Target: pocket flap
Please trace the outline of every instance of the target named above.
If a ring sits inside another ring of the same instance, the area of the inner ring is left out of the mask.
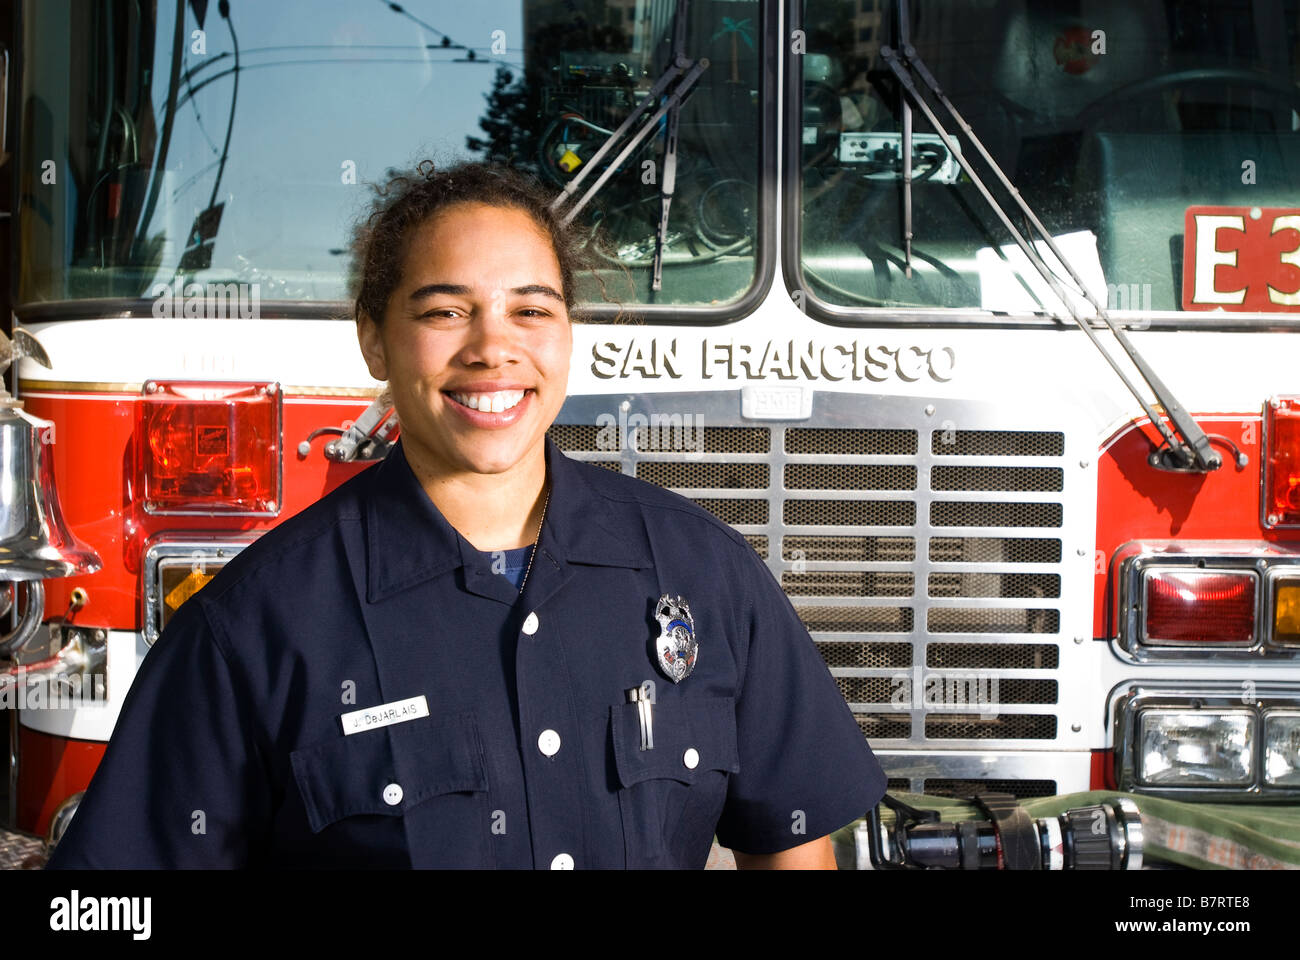
[[[611,721],[616,765],[620,782],[624,788],[649,779],[668,778],[692,785],[705,771],[722,770],[734,773],[739,772],[734,699],[729,697],[705,697],[693,699],[667,699],[652,706],[653,749],[640,750],[640,723],[637,703],[618,704],[611,707]]]
[[[486,775],[473,713],[443,718],[423,718],[353,735],[343,735],[290,753],[290,760],[313,833],[345,817],[360,814],[400,816],[422,801],[444,793],[487,791]]]

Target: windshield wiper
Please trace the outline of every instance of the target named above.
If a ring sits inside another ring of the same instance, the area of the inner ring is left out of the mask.
[[[882,45],[881,56],[990,207],[1077,324],[1082,329],[1137,400],[1166,443],[1149,457],[1151,466],[1169,471],[1204,473],[1221,468],[1222,458],[1211,448],[1209,438],[1142,357],[1122,329],[1115,324],[1031,208],[939,86],[906,38],[905,25],[900,35],[904,38],[900,52]],[[1137,368],[1182,440],[1163,421],[1098,337],[1087,317],[1083,317],[1052,271],[1018,229],[973,168],[921,94],[909,71],[914,71],[922,83],[962,131],[1022,211],[1029,224],[1068,273],[1081,295],[1090,303]],[[905,184],[909,177],[910,148],[906,141],[908,130],[903,144]],[[905,226],[905,240],[910,241],[911,223]],[[900,3],[905,17],[906,3]]]

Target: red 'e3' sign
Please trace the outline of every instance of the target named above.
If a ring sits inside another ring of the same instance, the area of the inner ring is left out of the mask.
[[[1186,209],[1185,217],[1182,309],[1201,311],[1219,309],[1251,312],[1300,311],[1300,209],[1281,208],[1197,206]]]

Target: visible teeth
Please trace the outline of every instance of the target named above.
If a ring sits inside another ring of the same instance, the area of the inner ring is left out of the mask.
[[[484,393],[480,394],[452,393],[451,396],[458,402],[470,408],[484,412],[500,413],[512,408],[523,399],[525,391],[500,391],[495,393],[488,394]]]

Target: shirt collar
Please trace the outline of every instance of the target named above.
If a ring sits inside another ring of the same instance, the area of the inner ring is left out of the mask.
[[[462,565],[461,537],[429,498],[408,463],[400,438],[383,461],[375,466],[365,498],[367,569],[367,601],[372,603]],[[543,538],[561,561],[583,564],[640,568],[654,566],[641,512],[634,501],[615,500],[596,488],[585,474],[591,469],[567,457],[548,435],[545,440],[545,456],[552,487],[545,517]]]

